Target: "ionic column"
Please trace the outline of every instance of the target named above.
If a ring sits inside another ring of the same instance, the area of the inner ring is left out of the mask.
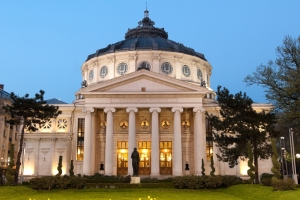
[[[174,112],[174,132],[173,151],[173,175],[176,176],[181,176],[182,174],[182,152],[181,133],[181,114],[180,114],[183,110],[183,108],[172,108],[172,112]]]
[[[131,162],[129,162],[129,160],[131,161],[131,153],[136,146],[136,126],[135,113],[139,110],[136,108],[127,108],[126,111],[127,112],[129,113],[129,120],[128,135],[128,175],[134,174],[133,173],[133,168],[131,166]]]
[[[105,161],[104,165],[105,175],[113,175],[113,112],[115,112],[115,108],[106,108],[105,107],[104,112],[107,113],[107,121],[106,133],[105,152]]]
[[[92,108],[86,108],[82,110],[85,112],[86,112],[85,120],[85,124],[84,141],[84,149],[83,168],[83,174],[88,175],[92,174],[91,173],[91,165],[94,163],[91,163],[92,161],[91,157],[96,155],[92,155],[92,112],[94,112],[94,109]]]
[[[204,162],[206,161],[206,155],[205,157],[206,151],[206,145],[205,141],[206,139],[206,135],[204,134],[204,130],[202,127],[206,124],[203,124],[203,120],[202,113],[204,110],[204,108],[195,108],[194,107],[193,112],[195,112],[194,119],[194,161],[195,171],[195,175],[200,175],[202,170],[201,167],[203,158]]]
[[[158,113],[162,111],[161,110],[160,108],[150,108],[149,110],[152,114],[152,129],[151,127],[152,132],[151,137],[151,176],[159,176],[159,120]]]

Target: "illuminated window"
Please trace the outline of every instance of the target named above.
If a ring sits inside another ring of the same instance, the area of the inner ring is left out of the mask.
[[[206,151],[207,161],[210,161],[211,157],[212,155],[213,157],[213,141],[212,128],[211,124],[207,118],[206,121]]]
[[[138,150],[140,157],[139,170],[139,174],[142,175],[150,175],[151,173],[151,142],[149,141],[139,141],[138,144]]]
[[[83,118],[78,118],[78,123],[77,140],[77,160],[83,160],[84,152],[84,137],[85,123],[85,119]]]

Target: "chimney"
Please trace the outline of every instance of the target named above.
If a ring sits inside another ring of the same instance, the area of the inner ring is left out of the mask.
[[[4,84],[0,84],[0,89],[4,90],[2,89],[4,89]]]

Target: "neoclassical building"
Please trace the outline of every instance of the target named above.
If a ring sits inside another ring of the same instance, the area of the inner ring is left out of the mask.
[[[65,104],[61,102],[52,102],[63,112],[58,117],[47,122],[36,132],[25,132],[24,163],[24,175],[31,176],[39,176],[57,174],[58,156],[63,155],[63,174],[69,174],[70,161],[74,160],[75,174],[84,174],[88,175],[100,172],[107,175],[131,175],[132,171],[130,154],[136,146],[140,154],[139,175],[156,177],[175,176],[190,174],[200,175],[203,158],[207,174],[210,170],[210,160],[213,155],[216,170],[215,174],[229,174],[242,176],[247,174],[247,162],[241,160],[239,165],[233,168],[229,168],[227,163],[219,162],[216,156],[218,149],[212,141],[212,128],[205,117],[205,111],[218,115],[219,108],[215,98],[215,93],[211,88],[210,78],[212,74],[212,67],[203,54],[197,52],[193,49],[168,39],[168,33],[162,28],[155,27],[146,9],[143,18],[136,28],[128,29],[124,40],[109,45],[88,56],[81,68],[82,78],[82,87],[75,93],[76,99],[72,104]],[[260,173],[269,172],[271,164],[270,160],[260,160]],[[254,104],[253,106],[257,111],[270,108],[269,104]]]

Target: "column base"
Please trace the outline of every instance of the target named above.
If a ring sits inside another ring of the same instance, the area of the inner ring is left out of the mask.
[[[131,181],[130,184],[140,184],[140,177],[131,177]]]

